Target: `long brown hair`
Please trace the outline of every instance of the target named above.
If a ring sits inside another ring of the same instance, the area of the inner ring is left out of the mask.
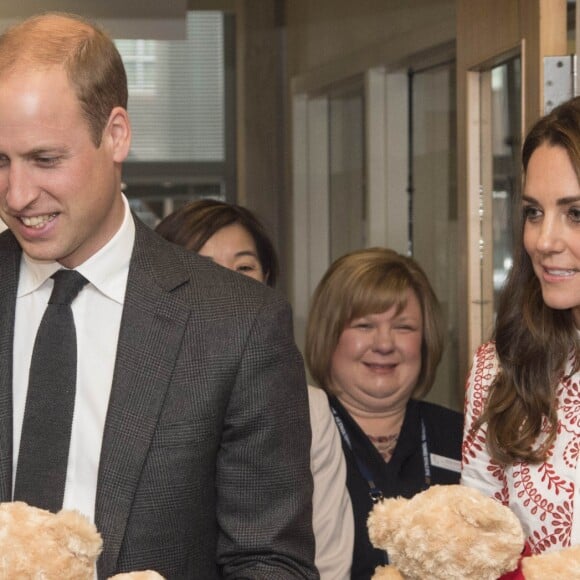
[[[500,369],[491,389],[486,407],[475,428],[487,422],[487,446],[492,458],[505,465],[518,461],[540,462],[546,459],[548,451],[557,434],[556,388],[563,375],[567,359],[572,351],[577,355],[577,333],[571,309],[558,310],[548,307],[543,300],[541,288],[530,259],[523,246],[524,220],[521,193],[515,198],[515,237],[513,266],[500,297],[494,336]],[[533,152],[543,144],[561,147],[566,150],[580,180],[580,98],[574,98],[558,107],[537,122],[529,132],[523,145],[522,156],[524,176]],[[544,430],[547,436],[541,445],[537,445],[537,439]],[[574,370],[578,369],[578,356],[576,356]]]

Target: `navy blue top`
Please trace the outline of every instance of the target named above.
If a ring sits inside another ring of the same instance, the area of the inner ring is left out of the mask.
[[[396,447],[389,462],[385,462],[373,444],[346,410],[335,397],[330,397],[330,403],[341,420],[350,441],[350,447],[343,437],[342,443],[347,465],[347,484],[353,506],[355,525],[355,540],[351,578],[355,580],[369,580],[373,574],[376,566],[385,564],[385,552],[373,548],[368,537],[367,518],[373,506],[369,493],[369,484],[360,471],[355,454],[372,474],[375,485],[380,489],[385,497],[411,497],[431,485],[459,483],[461,473],[437,466],[445,461],[438,461],[437,457],[449,458],[460,461],[463,430],[463,414],[425,401],[409,400]],[[421,437],[422,423],[425,427],[430,473],[429,484],[426,479]]]

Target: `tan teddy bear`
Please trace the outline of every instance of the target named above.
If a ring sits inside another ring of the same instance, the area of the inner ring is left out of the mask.
[[[102,549],[102,539],[95,526],[86,518],[76,511],[62,510],[56,514],[37,508],[32,507],[23,502],[0,503],[0,580],[94,580],[96,561]],[[148,571],[114,576],[115,580],[157,580],[162,578],[158,573]]]
[[[495,579],[502,575],[502,580],[580,580],[580,545],[532,556],[527,546],[522,558],[523,532],[519,522],[511,510],[476,490],[458,485],[432,487],[409,500],[401,498],[383,500],[375,506],[368,519],[369,536],[376,548],[387,550],[391,564],[376,568],[373,580],[418,580],[459,579],[466,580]]]
[[[550,552],[545,553],[528,557],[522,559],[522,569],[525,580],[576,580],[580,579],[580,544],[560,551]]]
[[[400,498],[385,499],[375,505],[368,519],[369,537],[374,546],[387,551],[391,566],[377,568],[373,579],[402,578],[409,580],[423,580],[427,578],[434,580],[496,580],[499,576],[516,568],[524,545],[524,535],[517,517],[506,507],[476,490],[460,485],[434,486],[410,499]]]

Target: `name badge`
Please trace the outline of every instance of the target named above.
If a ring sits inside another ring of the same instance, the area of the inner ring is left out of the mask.
[[[431,453],[430,456],[431,464],[436,467],[457,473],[461,473],[461,462],[462,461],[442,456],[437,454]]]

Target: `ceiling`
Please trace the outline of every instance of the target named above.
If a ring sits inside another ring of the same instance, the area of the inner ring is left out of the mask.
[[[187,10],[187,0],[17,0],[0,0],[0,30],[16,21],[47,10],[72,12],[98,21],[114,38],[140,38],[177,39],[185,37],[185,18]]]

